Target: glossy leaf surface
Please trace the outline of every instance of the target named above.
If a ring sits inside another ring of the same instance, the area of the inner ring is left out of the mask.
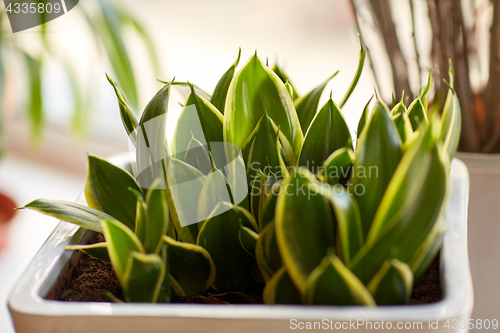
[[[300,293],[294,284],[287,272],[285,267],[278,270],[271,280],[267,283],[263,293],[263,297],[264,303],[269,304],[301,304],[301,298]]]
[[[135,229],[136,209],[136,196],[128,189],[131,188],[141,193],[141,190],[133,177],[126,171],[102,159],[89,155],[88,158],[88,167],[87,178],[85,186],[85,197],[89,206],[106,213],[112,216],[132,229]]]
[[[161,257],[156,254],[145,254],[137,252],[132,252],[129,257],[127,268],[124,274],[123,289],[124,296],[126,301],[130,302],[153,303],[157,302],[160,291],[166,272],[164,263]]]
[[[247,253],[240,243],[239,236],[240,225],[248,228],[255,229],[255,221],[249,212],[239,207],[222,201],[214,210],[211,215],[204,223],[199,232],[197,244],[206,249],[210,254],[217,269],[216,277],[213,284],[213,288],[220,292],[235,291],[243,291],[245,288],[253,268],[255,260],[251,255]]]
[[[38,199],[21,208],[34,210],[46,215],[51,216],[64,221],[75,224],[83,228],[98,232],[102,232],[100,221],[104,219],[114,219],[113,217],[100,211],[77,203],[56,200]]]
[[[314,118],[318,110],[320,98],[325,88],[329,81],[335,77],[338,73],[338,71],[318,86],[305,95],[297,99],[294,103],[295,107],[301,126],[304,136],[308,129],[310,124]]]
[[[410,300],[413,284],[413,273],[408,265],[396,259],[388,259],[382,266],[379,271],[368,284],[367,287],[378,305],[390,305],[407,304]]]
[[[316,173],[318,168],[322,166],[324,161],[335,151],[348,145],[351,139],[349,129],[340,110],[333,100],[329,99],[314,118],[306,134],[301,150],[298,161],[298,166],[303,166]]]
[[[299,290],[303,292],[306,288],[305,284],[308,276],[319,264],[327,252],[328,248],[335,245],[333,218],[330,205],[326,198],[320,195],[309,195],[308,186],[311,182],[312,175],[305,169],[294,169],[289,178],[285,179],[282,186],[283,190],[277,199],[275,220],[277,241],[283,261],[290,276]]]
[[[192,296],[200,294],[207,290],[213,282],[216,275],[216,268],[209,253],[203,247],[193,244],[178,242],[167,236],[163,236],[163,240],[168,244],[168,256],[170,273],[175,283],[181,289],[173,287],[180,296]]]
[[[129,260],[130,254],[133,252],[138,252],[145,253],[144,249],[140,241],[134,233],[126,225],[114,220],[102,220],[101,223],[103,231],[108,247],[108,253],[115,272],[122,285],[125,283],[125,276],[124,276]]]
[[[245,65],[235,76],[230,85],[226,102],[224,118],[224,141],[237,144],[241,147],[254,129],[261,117],[266,113],[276,124],[291,144],[296,155],[299,151],[303,140],[303,136],[293,102],[284,84],[278,76],[255,55]]]
[[[369,292],[360,280],[344,265],[340,259],[333,254],[329,254],[322,260],[320,264],[311,274],[308,278],[304,297],[307,303],[318,305],[358,305],[375,306],[375,302]]]
[[[350,183],[350,193],[353,193],[359,205],[364,237],[367,235],[379,204],[382,198],[402,155],[402,143],[396,128],[391,119],[387,106],[380,100],[376,103],[369,122],[363,130],[356,149],[356,159],[354,165]]]
[[[234,76],[237,67],[240,60],[241,52],[241,47],[238,52],[238,56],[236,60],[231,66],[224,74],[218,82],[215,88],[212,96],[210,102],[224,115],[224,109],[229,86]]]

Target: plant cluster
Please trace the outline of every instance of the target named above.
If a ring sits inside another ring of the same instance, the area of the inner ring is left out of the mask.
[[[128,172],[94,156],[89,156],[85,195],[88,206],[68,202],[39,199],[25,207],[104,234],[105,243],[68,246],[68,250],[80,250],[94,257],[110,261],[123,288],[126,302],[170,302],[172,293],[181,296],[199,295],[211,290],[222,292],[244,292],[249,284],[264,284],[263,299],[268,304],[382,305],[407,303],[414,283],[425,270],[441,246],[445,226],[443,216],[449,179],[449,168],[458,144],[461,123],[459,103],[453,88],[453,76],[451,68],[448,96],[443,110],[428,107],[431,78],[408,108],[402,100],[390,108],[377,98],[371,112],[367,103],[357,129],[357,140],[353,140],[341,111],[356,85],[363,69],[365,50],[361,47],[358,71],[339,105],[330,98],[319,108],[320,96],[331,77],[307,94],[300,97],[281,69],[268,67],[256,54],[236,73],[239,58],[222,77],[210,96],[191,84],[171,81],[158,91],[137,121],[114,81],[109,79],[117,95],[123,123],[136,149],[135,178]],[[189,85],[191,92],[184,105],[171,145],[166,145],[165,124],[170,88],[176,85]],[[372,168],[372,176],[358,172]]]

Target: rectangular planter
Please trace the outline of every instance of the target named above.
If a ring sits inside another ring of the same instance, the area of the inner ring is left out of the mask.
[[[469,178],[466,166],[460,160],[454,159],[451,170],[451,189],[446,209],[447,228],[441,253],[441,273],[444,296],[442,301],[424,305],[382,306],[374,308],[360,307],[277,305],[235,305],[231,306],[186,304],[126,304],[52,301],[44,299],[54,286],[68,265],[74,253],[64,250],[66,245],[79,243],[85,238],[87,231],[71,224],[62,222],[58,225],[35,257],[11,293],[8,305],[17,333],[43,333],[56,332],[75,333],[80,332],[105,333],[140,332],[200,332],[211,333],[232,332],[265,333],[288,332],[293,329],[310,327],[336,330],[354,328],[359,332],[377,331],[391,328],[419,332],[466,332],[473,305],[473,296],[467,246],[467,217],[469,186]],[[128,157],[122,156],[111,161],[118,165],[124,165]]]

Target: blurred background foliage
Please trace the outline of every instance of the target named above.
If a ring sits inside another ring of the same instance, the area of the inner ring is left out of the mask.
[[[52,81],[43,79],[44,71],[51,59],[56,59],[63,69],[72,95],[72,108],[69,132],[77,136],[86,136],[92,109],[94,78],[83,79],[78,73],[81,65],[58,47],[54,47],[49,30],[50,22],[23,32],[14,34],[10,32],[9,21],[6,10],[1,10],[0,15],[0,68],[0,105],[2,109],[0,113],[0,157],[4,150],[4,121],[6,104],[16,112],[22,109],[30,123],[32,144],[38,145],[42,139],[45,116],[44,92]],[[138,36],[138,40],[146,50],[151,68],[155,77],[160,77],[162,73],[160,62],[153,41],[141,22],[120,1],[104,0],[88,0],[80,2],[71,13],[76,10],[85,23],[81,28],[91,30],[93,47],[97,49],[100,58],[109,64],[115,78],[127,97],[129,105],[136,111],[139,107],[139,89],[128,50],[130,47],[124,39],[131,30]],[[35,45],[20,42],[19,34],[37,34]],[[10,103],[6,103],[5,99],[10,99]],[[9,85],[16,85],[13,90]]]
[[[455,69],[455,88],[460,100],[463,121],[461,140],[459,150],[464,151],[490,153],[500,153],[500,0],[350,0],[360,33],[367,48],[377,87],[386,101],[391,102],[390,92],[395,91],[395,100],[399,100],[403,91],[405,96],[411,100],[418,94],[419,87],[427,78],[428,73],[433,69],[435,102],[442,103],[448,89],[447,84],[442,80],[448,69],[448,61],[452,62]]]

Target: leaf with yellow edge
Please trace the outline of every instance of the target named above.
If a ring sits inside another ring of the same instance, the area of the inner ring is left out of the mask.
[[[294,284],[286,270],[284,266],[277,271],[274,275],[267,283],[264,289],[263,294],[263,299],[265,304],[301,304],[301,298],[300,293]]]
[[[407,264],[395,259],[387,259],[377,273],[368,284],[367,287],[378,305],[390,305],[407,304],[409,301],[411,296],[413,285],[413,272]]]
[[[324,197],[307,189],[315,177],[307,169],[301,168],[291,170],[290,176],[283,181],[282,190],[277,199],[275,220],[277,241],[283,261],[290,276],[299,290],[304,291],[306,287],[306,280],[309,275],[319,264],[327,252],[328,248],[335,245],[334,220],[329,201]]]
[[[128,263],[130,254],[133,252],[145,253],[144,247],[132,230],[122,223],[114,220],[105,220],[107,219],[101,221],[104,236],[108,245],[108,253],[114,270],[119,280],[123,285],[125,281],[125,276],[124,276]]]
[[[355,305],[376,306],[375,301],[365,286],[342,262],[338,257],[331,253],[326,256],[321,262],[319,266],[311,273],[307,280],[304,292],[302,293],[305,303],[319,305]]]
[[[163,236],[163,239],[168,246],[168,257],[170,273],[178,287],[173,289],[181,296],[194,296],[202,293],[208,289],[212,284],[216,275],[216,268],[211,256],[207,250],[200,246],[193,244],[178,242],[167,236]]]

